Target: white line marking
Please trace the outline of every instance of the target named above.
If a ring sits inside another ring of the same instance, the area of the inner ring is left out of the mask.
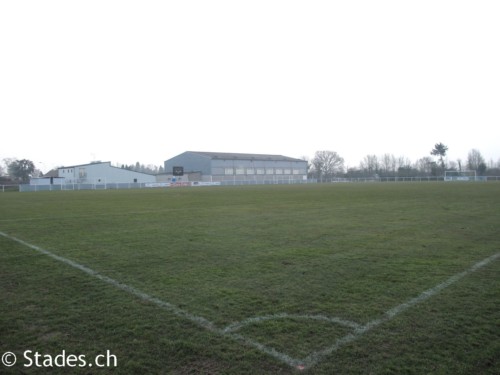
[[[71,266],[85,273],[98,279],[130,293],[144,300],[155,304],[172,312],[177,315],[188,319],[207,329],[212,331],[216,329],[213,324],[205,318],[191,314],[186,311],[181,309],[174,305],[147,294],[135,288],[99,273],[85,266],[71,260],[55,254],[40,247],[26,242],[22,240],[4,233],[0,231],[0,235],[17,242],[34,250],[50,257],[56,260]]]
[[[0,235],[6,238],[21,244],[53,259],[66,264],[83,272],[104,282],[129,293],[143,300],[154,304],[176,315],[186,319],[212,332],[232,339],[253,347],[267,354],[292,367],[298,366],[302,361],[291,357],[284,353],[281,353],[258,342],[250,339],[238,334],[227,332],[217,327],[211,322],[205,318],[190,313],[172,304],[143,292],[133,287],[101,274],[94,270],[71,260],[55,254],[38,246],[29,243],[0,231]]]
[[[249,318],[239,322],[234,323],[224,328],[223,332],[233,332],[238,330],[248,325],[270,320],[285,319],[290,319],[313,320],[322,321],[330,323],[338,324],[344,326],[355,329],[361,329],[363,326],[355,322],[345,320],[340,318],[334,317],[329,317],[321,315],[297,314],[293,314],[281,313],[278,314],[263,316]]]
[[[217,332],[224,336],[229,337],[237,341],[243,342],[245,344],[253,347],[264,353],[265,353],[292,367],[298,368],[298,367],[302,366],[303,360],[294,358],[284,353],[278,351],[271,347],[268,347],[254,340],[248,338],[236,333],[226,333],[222,330]]]
[[[313,353],[304,359],[304,368],[312,367],[320,361],[322,357],[332,354],[341,347],[356,340],[372,329],[384,323],[389,321],[396,316],[408,309],[424,301],[437,294],[442,290],[457,282],[464,277],[476,271],[492,262],[498,258],[500,258],[500,253],[497,253],[475,264],[468,269],[451,277],[445,281],[423,292],[418,296],[407,301],[385,312],[383,317],[371,321],[360,328],[355,330],[354,333],[349,334],[339,339],[331,346],[325,349]]]
[[[423,292],[418,296],[407,301],[385,312],[381,318],[373,320],[364,325],[334,317],[328,317],[320,315],[297,315],[284,313],[250,318],[232,324],[222,329],[217,327],[211,322],[203,317],[192,314],[174,305],[147,294],[135,288],[101,274],[81,264],[55,254],[40,247],[29,243],[0,231],[0,235],[77,269],[104,282],[129,293],[143,300],[147,301],[188,320],[210,331],[243,343],[271,356],[292,367],[302,370],[309,368],[317,364],[324,357],[331,354],[343,346],[356,340],[369,331],[386,322],[408,309],[428,299],[471,273],[476,271],[500,257],[499,252],[475,264],[468,269],[451,277],[445,281]],[[275,319],[286,319],[284,318],[308,319],[324,321],[353,328],[353,333],[348,334],[339,339],[331,346],[322,350],[314,352],[304,359],[296,359],[258,342],[233,332],[238,330],[249,324]]]

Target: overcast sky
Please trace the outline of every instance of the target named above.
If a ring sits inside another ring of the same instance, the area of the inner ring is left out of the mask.
[[[0,159],[11,157],[32,159],[43,172],[56,166],[82,164],[95,160],[162,165],[164,161],[186,150],[277,154],[312,157],[317,150],[336,150],[350,166],[356,166],[367,154],[405,156],[413,161],[429,155],[435,143],[442,142],[449,147],[449,160],[465,159],[472,148],[478,149],[488,161],[500,159],[500,1],[380,0],[313,1],[274,0],[132,1],[0,1],[0,115],[1,137]]]

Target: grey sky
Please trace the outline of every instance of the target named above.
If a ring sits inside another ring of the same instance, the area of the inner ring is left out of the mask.
[[[82,164],[95,159],[129,164],[137,161],[159,165],[184,150],[283,154],[291,157],[312,156],[316,150],[334,150],[346,159],[348,166],[356,166],[366,154],[405,156],[414,161],[428,154],[437,141],[449,146],[449,159],[465,158],[472,147],[480,150],[487,160],[500,158],[500,3],[496,1],[257,1],[99,1],[2,1],[0,5],[0,119],[3,140],[0,157],[31,158],[43,171],[56,165]]]

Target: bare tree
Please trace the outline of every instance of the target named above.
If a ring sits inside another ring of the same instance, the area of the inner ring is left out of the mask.
[[[433,161],[431,157],[425,156],[427,157],[420,158],[415,164],[416,169],[421,173],[426,175],[430,175],[432,172],[432,166],[434,162]]]
[[[344,160],[337,152],[331,151],[317,151],[312,161],[312,164],[317,174],[319,180],[321,181],[325,178],[330,178],[339,173],[344,171]]]
[[[397,162],[395,156],[387,153],[382,156],[382,167],[383,171],[387,174],[391,173],[395,173],[397,169]]]
[[[380,167],[378,159],[376,155],[366,155],[360,164],[360,169],[361,169],[370,174],[374,174],[379,172]]]
[[[404,169],[409,170],[407,169],[411,169],[411,160],[405,156],[400,156],[397,161],[397,166],[398,170]]]
[[[469,170],[473,170],[477,171],[481,173],[485,171],[486,169],[486,165],[485,160],[479,150],[475,149],[473,149],[468,153],[467,162],[467,167]]]

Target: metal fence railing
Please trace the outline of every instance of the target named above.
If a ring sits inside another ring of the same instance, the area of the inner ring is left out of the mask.
[[[149,187],[153,187],[147,185],[160,185],[162,184],[148,183],[73,183],[71,184],[57,184],[39,185],[35,185],[25,184],[19,185],[19,192],[24,192],[57,191],[82,190],[99,190],[122,189],[137,189]]]
[[[261,181],[239,180],[232,180],[209,183],[209,182],[163,183],[95,183],[39,185],[22,184],[20,185],[0,185],[0,192],[28,192],[51,191],[82,190],[95,190],[128,189],[159,188],[171,187],[192,186],[206,186],[210,185],[229,186],[252,185],[278,185],[329,183],[374,183],[407,182],[441,182],[445,181],[444,176],[438,177],[393,177],[349,178],[332,178],[319,181],[315,179],[301,180],[265,180]],[[478,176],[475,181],[500,181],[500,176]]]
[[[435,182],[452,181],[451,179],[447,179],[443,176],[424,176],[422,177],[375,177],[353,178],[334,178],[324,179],[321,181],[316,181],[323,183],[350,182],[416,182]],[[500,181],[500,176],[478,176],[474,179],[470,179],[470,181]],[[457,182],[458,180],[452,180]]]
[[[11,185],[0,185],[0,191],[3,192],[18,192],[19,190],[19,185],[9,184]]]

